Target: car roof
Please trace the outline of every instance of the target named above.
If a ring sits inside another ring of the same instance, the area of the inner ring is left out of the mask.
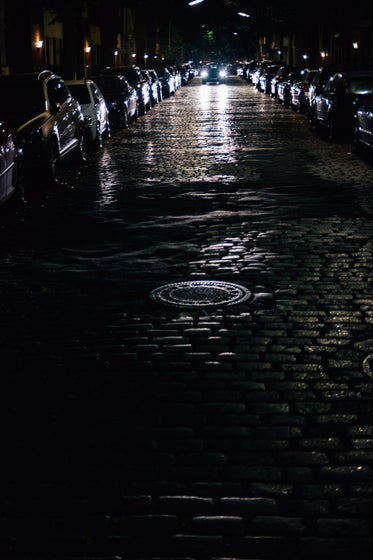
[[[340,75],[346,78],[356,77],[360,77],[373,76],[373,70],[351,70],[345,71],[341,70],[334,73],[333,75]]]

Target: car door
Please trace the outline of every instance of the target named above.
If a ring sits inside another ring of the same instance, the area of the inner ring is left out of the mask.
[[[373,145],[373,105],[368,105],[364,107],[359,112],[359,132],[361,140],[369,145]]]
[[[328,125],[330,121],[331,115],[333,110],[335,110],[336,99],[336,95],[337,89],[341,79],[338,75],[333,75],[329,80],[326,85],[322,94],[318,98],[317,105],[318,117],[322,124]]]

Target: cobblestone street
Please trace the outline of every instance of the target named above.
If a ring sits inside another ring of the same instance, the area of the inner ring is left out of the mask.
[[[315,135],[303,116],[284,107],[234,76],[226,85],[202,85],[198,77],[125,130],[116,130],[101,152],[92,151],[84,169],[65,165],[63,182],[52,190],[29,193],[27,205],[11,204],[0,213],[0,256],[2,264],[0,309],[3,407],[3,476],[1,480],[0,553],[1,560],[278,560],[367,560],[373,548],[373,389],[372,196],[373,166],[370,157],[355,153],[347,142],[331,143]],[[251,298],[237,305],[197,309],[160,305],[149,298],[150,291],[167,282],[212,280],[238,283],[251,291]]]

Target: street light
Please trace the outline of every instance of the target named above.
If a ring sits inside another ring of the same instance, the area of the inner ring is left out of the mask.
[[[205,0],[194,0],[190,2],[189,1],[188,5],[191,6],[198,4],[204,1]]]
[[[238,12],[238,15],[242,17],[248,18],[252,17],[250,15],[244,12]]]

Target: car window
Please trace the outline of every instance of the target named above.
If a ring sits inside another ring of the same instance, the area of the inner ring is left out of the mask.
[[[354,79],[347,80],[347,86],[346,91],[350,93],[357,94],[373,94],[373,77],[370,78],[366,78]]]
[[[85,85],[77,84],[69,84],[69,89],[71,94],[79,103],[84,104],[90,104],[90,98],[89,93],[86,86]]]
[[[334,76],[331,76],[325,86],[324,91],[327,93],[335,90],[335,80]]]
[[[52,104],[59,104],[61,105],[66,102],[69,96],[69,92],[63,81],[59,79],[50,79],[47,84],[47,90],[49,99]]]

